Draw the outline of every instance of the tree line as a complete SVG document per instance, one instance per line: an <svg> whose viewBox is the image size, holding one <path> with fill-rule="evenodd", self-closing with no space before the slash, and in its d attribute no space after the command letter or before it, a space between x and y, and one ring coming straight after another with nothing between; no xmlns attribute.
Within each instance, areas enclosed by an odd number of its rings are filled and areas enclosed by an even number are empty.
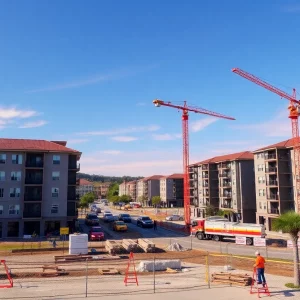
<svg viewBox="0 0 300 300"><path fill-rule="evenodd" d="M77 172L77 178L81 179L85 179L90 181L99 182L104 182L102 183L111 182L115 182L120 184L120 183L124 182L124 179L127 182L135 180L138 180L144 177L140 177L122 176L111 176L97 175L93 174L93 175L79 172L78 174Z"/></svg>

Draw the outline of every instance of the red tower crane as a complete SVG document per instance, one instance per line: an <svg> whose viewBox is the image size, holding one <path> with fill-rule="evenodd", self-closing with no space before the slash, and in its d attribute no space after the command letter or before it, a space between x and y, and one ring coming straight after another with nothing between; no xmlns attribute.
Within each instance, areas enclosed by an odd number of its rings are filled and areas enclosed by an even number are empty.
<svg viewBox="0 0 300 300"><path fill-rule="evenodd" d="M299 134L298 119L300 111L300 101L296 99L296 91L297 90L293 89L293 93L294 94L290 95L255 76L242 70L238 68L233 68L231 71L249 80L278 95L282 98L286 99L291 102L288 107L289 112L289 116L287 116L291 119L292 129L293 144L294 152L294 164L296 187L296 194L295 192L296 198L296 208L299 213L300 211L300 164L299 166L300 160L300 155Z"/></svg>
<svg viewBox="0 0 300 300"><path fill-rule="evenodd" d="M184 213L186 226L191 224L190 215L190 195L189 172L189 141L188 122L189 112L193 112L196 113L209 115L215 117L231 120L235 120L235 119L224 115L196 107L187 106L186 100L182 106L173 104L170 102L166 102L157 99L152 101L156 107L165 106L177 109L182 111L182 120L183 142L183 162L184 184Z"/></svg>

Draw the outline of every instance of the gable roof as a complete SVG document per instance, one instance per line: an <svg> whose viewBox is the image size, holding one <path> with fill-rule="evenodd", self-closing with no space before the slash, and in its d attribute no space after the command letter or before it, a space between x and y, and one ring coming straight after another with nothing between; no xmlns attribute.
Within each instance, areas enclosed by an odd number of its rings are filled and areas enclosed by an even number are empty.
<svg viewBox="0 0 300 300"><path fill-rule="evenodd" d="M174 174L160 178L161 179L182 179L184 178L184 174L178 173L174 173Z"/></svg>
<svg viewBox="0 0 300 300"><path fill-rule="evenodd" d="M93 185L93 182L89 181L85 179L80 179L79 181L79 185L82 185L80 186L85 185Z"/></svg>
<svg viewBox="0 0 300 300"><path fill-rule="evenodd" d="M293 148L293 139L290 139L274 144L258 149L252 152L254 153L263 151L269 149L287 148Z"/></svg>
<svg viewBox="0 0 300 300"><path fill-rule="evenodd" d="M47 152L68 153L80 155L82 153L78 151L67 147L62 144L67 143L65 142L54 142L43 140L22 139L18 139L0 138L0 150L13 151L36 151Z"/></svg>
<svg viewBox="0 0 300 300"><path fill-rule="evenodd" d="M163 177L165 176L163 175L155 175L147 177L146 177L140 180L142 181L155 180L159 180Z"/></svg>
<svg viewBox="0 0 300 300"><path fill-rule="evenodd" d="M194 164L192 164L192 166L195 165L203 164L216 163L224 161L228 161L243 160L253 160L254 158L254 156L252 152L248 151L245 151L241 152L230 154L219 156L218 156L204 160Z"/></svg>

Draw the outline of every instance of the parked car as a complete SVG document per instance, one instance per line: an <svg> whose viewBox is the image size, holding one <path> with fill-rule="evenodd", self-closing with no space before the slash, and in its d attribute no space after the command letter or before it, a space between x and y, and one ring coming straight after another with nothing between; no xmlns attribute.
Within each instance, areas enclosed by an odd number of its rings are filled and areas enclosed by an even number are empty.
<svg viewBox="0 0 300 300"><path fill-rule="evenodd" d="M89 213L91 214L87 214L85 220L85 224L89 226L95 225L99 225L99 219L95 213Z"/></svg>
<svg viewBox="0 0 300 300"><path fill-rule="evenodd" d="M104 213L103 220L105 222L113 222L115 219L112 213Z"/></svg>
<svg viewBox="0 0 300 300"><path fill-rule="evenodd" d="M128 228L126 224L122 221L115 221L113 224L113 230L116 231L127 231Z"/></svg>
<svg viewBox="0 0 300 300"><path fill-rule="evenodd" d="M103 241L104 239L104 234L103 229L99 226L95 227L92 227L89 232L89 240L94 241Z"/></svg>
<svg viewBox="0 0 300 300"><path fill-rule="evenodd" d="M182 221L184 220L183 216L177 215L173 214L175 215L167 216L166 219L168 221Z"/></svg>
<svg viewBox="0 0 300 300"><path fill-rule="evenodd" d="M94 206L94 208L93 206L91 210L96 213L96 214L101 213L101 208L98 206Z"/></svg>
<svg viewBox="0 0 300 300"><path fill-rule="evenodd" d="M131 221L131 216L128 214L120 214L118 217L119 221L122 221L126 223L130 223L132 220Z"/></svg>
<svg viewBox="0 0 300 300"><path fill-rule="evenodd" d="M142 216L137 219L137 226L139 226L143 228L153 228L154 224L152 220L148 217L146 216Z"/></svg>

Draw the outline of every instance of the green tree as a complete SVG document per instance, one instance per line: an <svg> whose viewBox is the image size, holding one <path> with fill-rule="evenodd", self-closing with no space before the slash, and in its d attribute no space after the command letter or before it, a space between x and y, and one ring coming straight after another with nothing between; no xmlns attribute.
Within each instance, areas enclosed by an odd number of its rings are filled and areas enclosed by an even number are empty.
<svg viewBox="0 0 300 300"><path fill-rule="evenodd" d="M145 195L142 195L138 197L138 201L144 205L145 206L147 204L149 203L147 203L148 199Z"/></svg>
<svg viewBox="0 0 300 300"><path fill-rule="evenodd" d="M152 205L155 206L159 205L161 202L161 197L159 196L153 196L151 200L152 201Z"/></svg>
<svg viewBox="0 0 300 300"><path fill-rule="evenodd" d="M207 205L205 208L205 217L214 216L216 213L216 208L212 205Z"/></svg>
<svg viewBox="0 0 300 300"><path fill-rule="evenodd" d="M118 196L119 192L119 187L118 183L114 182L116 183L112 183L109 187L107 194L107 199L112 202L113 202L112 199L114 196Z"/></svg>
<svg viewBox="0 0 300 300"><path fill-rule="evenodd" d="M278 231L282 231L283 233L287 233L290 235L293 245L293 251L294 271L294 284L295 288L300 286L299 269L299 258L298 239L298 234L300 230L300 215L296 213L293 211L289 211L279 216L279 218L274 220L273 226L274 230Z"/></svg>
<svg viewBox="0 0 300 300"><path fill-rule="evenodd" d="M120 202L129 203L131 201L131 197L128 195L124 195L120 196L120 200L119 198Z"/></svg>
<svg viewBox="0 0 300 300"><path fill-rule="evenodd" d="M88 194L84 194L80 199L79 205L81 209L85 209L85 212L86 210L89 206L89 204L93 203L95 199L95 197L94 193L86 193Z"/></svg>
<svg viewBox="0 0 300 300"><path fill-rule="evenodd" d="M109 201L115 204L116 203L120 201L120 197L117 195L110 197Z"/></svg>

